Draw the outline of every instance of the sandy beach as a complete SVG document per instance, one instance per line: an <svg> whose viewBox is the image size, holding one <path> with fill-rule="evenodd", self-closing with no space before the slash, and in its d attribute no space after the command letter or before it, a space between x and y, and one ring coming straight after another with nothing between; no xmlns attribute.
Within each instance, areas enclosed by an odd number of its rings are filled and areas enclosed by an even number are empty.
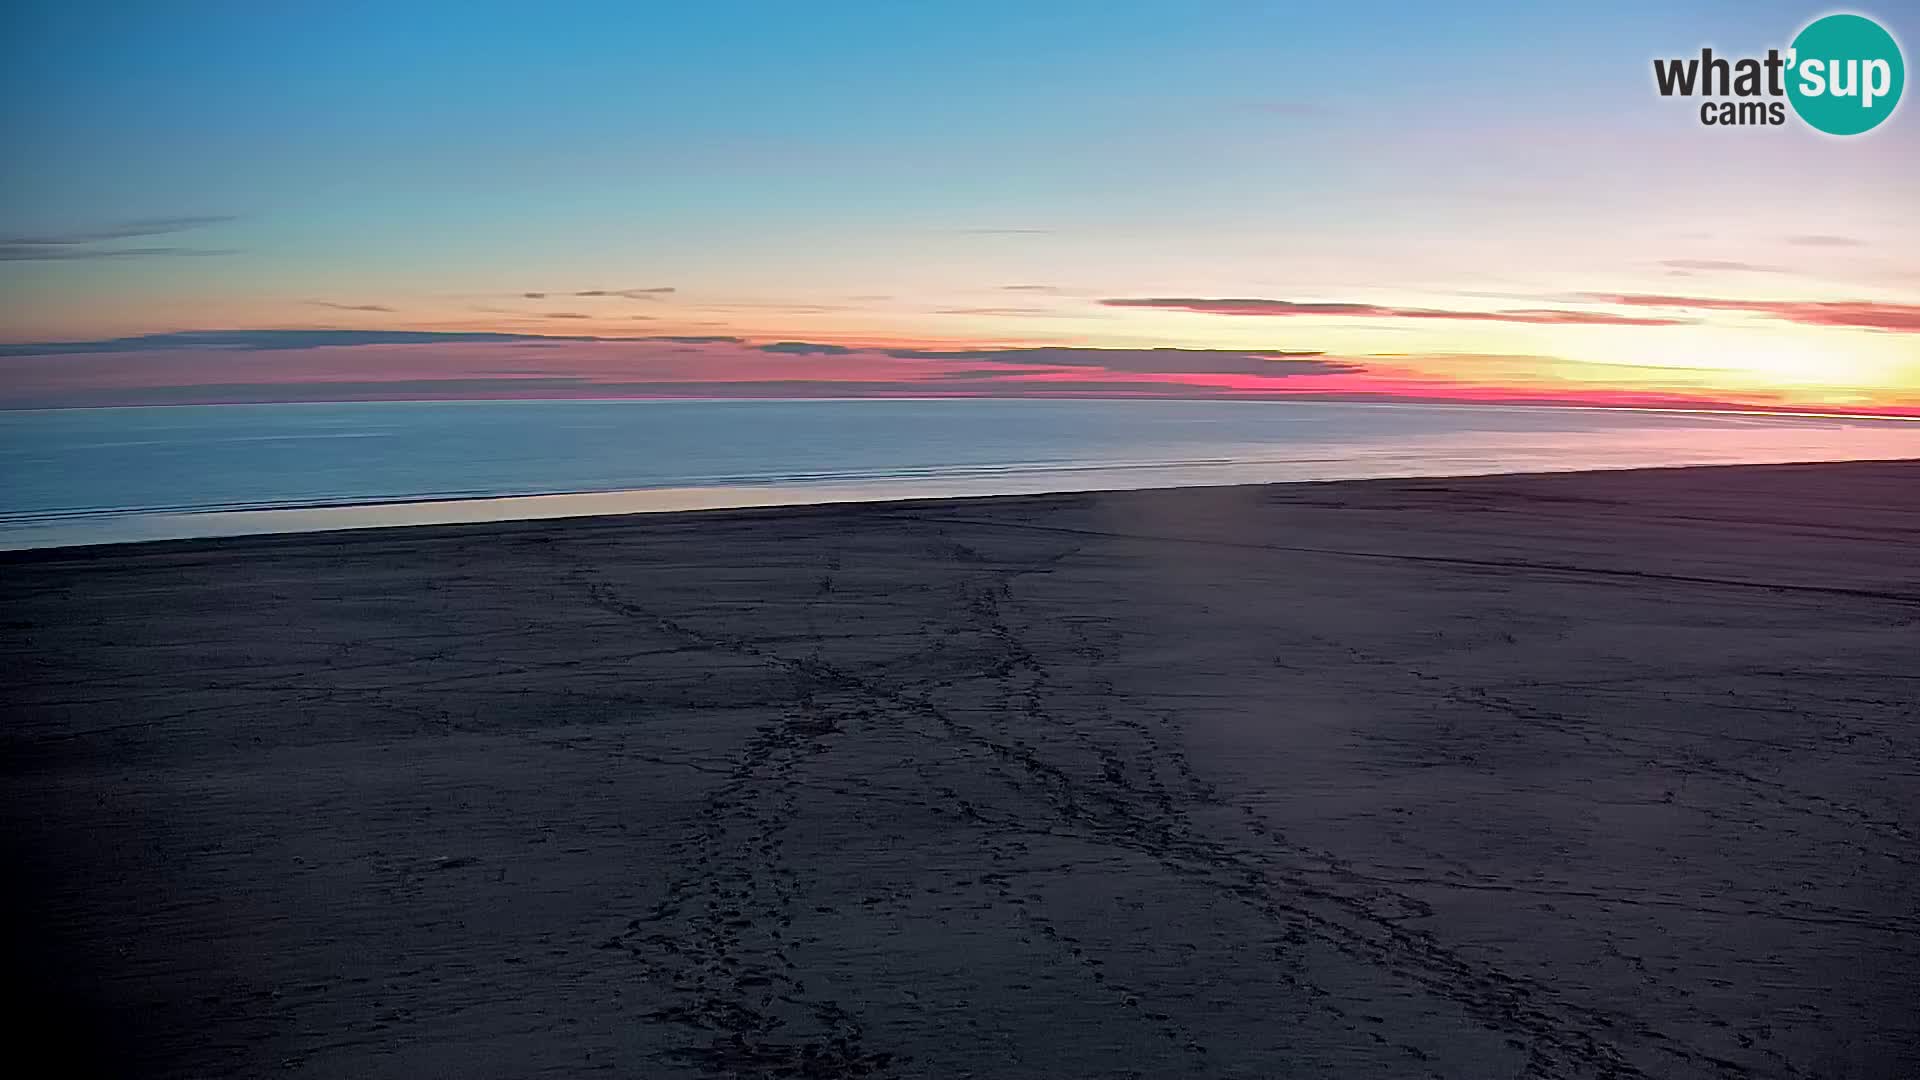
<svg viewBox="0 0 1920 1080"><path fill-rule="evenodd" d="M55 1047L77 1075L393 1077L1427 1077L1900 1078L1920 1067L1920 461L1190 489L455 526L19 553L0 557L9 936L22 1049L77 1023L82 1037Z"/></svg>

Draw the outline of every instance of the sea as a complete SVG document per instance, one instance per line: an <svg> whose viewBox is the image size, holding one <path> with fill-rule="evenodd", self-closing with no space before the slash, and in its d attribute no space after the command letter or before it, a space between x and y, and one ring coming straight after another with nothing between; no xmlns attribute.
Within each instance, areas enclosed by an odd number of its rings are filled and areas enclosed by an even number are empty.
<svg viewBox="0 0 1920 1080"><path fill-rule="evenodd" d="M1920 421L1576 408L1300 401L1026 400L931 400L468 401L182 406L0 412L0 549L371 527L872 500L1249 483L1796 461L1920 458Z"/></svg>

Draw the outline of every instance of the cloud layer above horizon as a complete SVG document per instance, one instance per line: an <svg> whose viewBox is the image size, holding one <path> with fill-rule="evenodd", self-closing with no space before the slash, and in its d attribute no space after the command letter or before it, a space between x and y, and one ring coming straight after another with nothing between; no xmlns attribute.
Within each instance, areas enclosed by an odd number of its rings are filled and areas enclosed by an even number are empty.
<svg viewBox="0 0 1920 1080"><path fill-rule="evenodd" d="M1113 348L1061 346L898 347L789 340L754 342L734 335L572 336L524 333L285 329L168 332L105 340L0 344L0 409L176 404L443 399L1002 397L1316 398L1805 411L1804 403L1763 391L1731 392L1714 380L1715 369L1682 367L1622 369L1545 357L1463 354L1338 356L1302 349ZM1919 402L1827 411L1920 416Z"/></svg>

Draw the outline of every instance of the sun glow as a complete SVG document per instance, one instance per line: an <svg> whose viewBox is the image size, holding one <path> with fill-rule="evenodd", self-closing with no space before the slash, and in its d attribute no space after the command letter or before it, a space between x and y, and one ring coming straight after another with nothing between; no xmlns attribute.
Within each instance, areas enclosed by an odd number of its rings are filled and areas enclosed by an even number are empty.
<svg viewBox="0 0 1920 1080"><path fill-rule="evenodd" d="M1822 328L1700 325L1696 327L1602 333L1569 332L1555 354L1605 364L1612 385L1771 390L1794 398L1811 391L1832 390L1895 399L1920 399L1920 358L1902 336L1865 331Z"/></svg>

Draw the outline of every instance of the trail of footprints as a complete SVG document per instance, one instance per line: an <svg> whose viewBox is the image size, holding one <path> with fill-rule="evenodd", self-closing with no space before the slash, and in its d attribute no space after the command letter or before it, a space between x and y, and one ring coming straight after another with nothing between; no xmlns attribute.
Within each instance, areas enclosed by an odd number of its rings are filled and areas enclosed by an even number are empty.
<svg viewBox="0 0 1920 1080"><path fill-rule="evenodd" d="M678 1055L712 1074L802 1077L859 1077L883 1074L894 1061L890 1053L868 1049L860 1021L832 1000L811 997L793 956L803 943L790 936L798 895L795 871L783 860L781 834L797 810L795 768L820 749L819 740L840 730L839 718L802 691L793 711L779 722L763 726L748 745L733 776L707 799L702 831L683 843L679 864L687 873L669 884L666 898L603 946L625 951L642 964L652 981L668 985L680 1003L655 1011L648 1019L686 1028L692 1036Z"/></svg>
<svg viewBox="0 0 1920 1080"><path fill-rule="evenodd" d="M798 772L840 726L832 701L856 700L860 714L882 724L918 726L985 753L981 767L1020 809L1004 814L921 772L954 820L975 831L991 862L1011 869L985 873L975 881L1033 930L1022 942L1051 949L1082 970L1090 993L1138 1015L1203 1071L1208 1051L1199 1037L1153 1001L1149 988L1126 986L1084 942L1057 926L1016 882L1028 873L1022 834L1057 830L1150 857L1186 880L1201 882L1257 912L1273 925L1271 971L1345 1031L1424 1061L1420 1047L1391 1041L1379 1016L1349 1014L1306 976L1300 956L1316 943L1461 1005L1526 1052L1529 1076L1646 1076L1595 1033L1627 1020L1574 1007L1538 984L1474 963L1401 923L1423 909L1417 900L1353 877L1335 855L1292 845L1251 807L1242 807L1246 840L1238 845L1195 829L1187 808L1223 802L1179 748L1177 718L1115 713L1111 686L1097 674L1105 652L1081 619L1070 624L1074 649L1096 674L1084 691L1097 704L1078 723L1052 712L1053 677L1004 616L1013 577L1036 566L1008 568L980 558L949 611L962 620L944 647L982 646L973 674L897 685L842 669L815 655L787 656L751 639L714 637L621 598L600 583L586 582L594 604L662 628L689 645L751 655L793 676L796 694L789 715L753 736L732 775L707 801L704 830L686 842L680 877L661 904L604 945L628 954L678 1002L650 1017L690 1032L680 1056L712 1075L889 1076L908 1061L871 1045L858 1019L835 1001L809 997L798 958L807 943L789 936L799 896L795 873L782 859L781 833L798 809ZM961 720L935 703L940 690L983 682L993 686L984 728ZM1740 1078L1746 1070L1641 1032L1675 1059L1695 1069ZM1098 764L1099 778L1078 777L1047 758L1065 739L1077 759ZM1305 870L1337 884L1316 886Z"/></svg>

